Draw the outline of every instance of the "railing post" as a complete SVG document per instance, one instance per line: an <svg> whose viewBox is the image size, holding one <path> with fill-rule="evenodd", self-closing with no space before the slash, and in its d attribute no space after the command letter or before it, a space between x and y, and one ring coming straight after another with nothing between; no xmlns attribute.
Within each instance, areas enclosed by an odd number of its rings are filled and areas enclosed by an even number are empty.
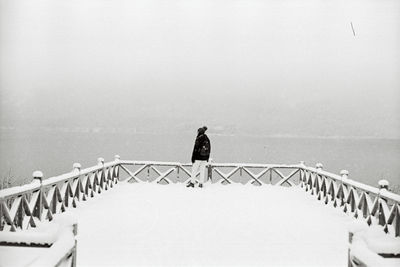
<svg viewBox="0 0 400 267"><path fill-rule="evenodd" d="M317 163L316 165L316 169L319 171L321 171L323 168L323 164L321 163Z"/></svg>
<svg viewBox="0 0 400 267"><path fill-rule="evenodd" d="M300 161L300 185L301 187L305 187L306 186L305 183L306 183L305 179L306 181L305 176L306 178L305 174L305 170L303 168L307 167L305 165L305 161Z"/></svg>
<svg viewBox="0 0 400 267"><path fill-rule="evenodd" d="M207 169L207 177L208 179L206 180L210 180L211 184L212 182L212 170L213 166L212 168L213 159L211 157L208 162Z"/></svg>
<svg viewBox="0 0 400 267"><path fill-rule="evenodd" d="M80 173L81 168L81 164L79 163L74 163L73 166L73 172L76 173Z"/></svg>
<svg viewBox="0 0 400 267"><path fill-rule="evenodd" d="M98 171L98 175L100 172L100 177L98 176L97 175L98 179L100 179L99 184L98 192L96 193L101 193L101 189L102 190L104 189L103 184L104 167L104 158L100 157L98 159L98 166L101 166L102 167L101 171Z"/></svg>
<svg viewBox="0 0 400 267"><path fill-rule="evenodd" d="M2 199L0 199L0 231L4 230L3 229L3 223L4 225L3 220L3 213L4 211L2 210L3 208L2 209L3 205L1 204L5 201Z"/></svg>
<svg viewBox="0 0 400 267"><path fill-rule="evenodd" d="M345 200L344 202L345 195L343 182L347 180L348 178L349 172L346 170L341 170L340 172L341 178L341 182L339 190L339 197L341 201L340 206L346 205L345 204Z"/></svg>
<svg viewBox="0 0 400 267"><path fill-rule="evenodd" d="M104 158L100 157L96 160L98 161L98 165L100 166L104 166Z"/></svg>
<svg viewBox="0 0 400 267"><path fill-rule="evenodd" d="M383 189L389 190L389 182L387 180L383 179L382 179L378 181L378 185L380 190L385 190Z"/></svg>
<svg viewBox="0 0 400 267"><path fill-rule="evenodd" d="M74 239L75 237L74 245L72 253L72 258L71 267L76 267L77 265L77 241L76 237L78 233L78 224L76 223L74 224L73 225L73 229Z"/></svg>
<svg viewBox="0 0 400 267"><path fill-rule="evenodd" d="M353 240L354 233L351 231L349 231L348 234L348 267L353 267L352 261L351 258L351 250L350 248L352 244Z"/></svg>
<svg viewBox="0 0 400 267"><path fill-rule="evenodd" d="M320 182L319 175L320 177L319 172L322 171L323 167L323 164L321 163L317 163L316 166L317 172L315 177L315 181L314 185L317 197L318 197L318 200L321 200L321 196L320 192L322 188L322 177L321 175L321 180Z"/></svg>
<svg viewBox="0 0 400 267"><path fill-rule="evenodd" d="M348 179L349 172L346 170L342 170L341 169L340 174L342 177L341 183L342 182L347 179Z"/></svg>
<svg viewBox="0 0 400 267"><path fill-rule="evenodd" d="M36 216L41 222L41 219L43 211L43 188L42 190L43 173L40 171L34 171L32 175L33 177L33 181L31 182L38 183L39 183L40 187L38 193L37 203L36 204L34 209L33 210L33 215Z"/></svg>
<svg viewBox="0 0 400 267"><path fill-rule="evenodd" d="M33 182L39 182L41 186L42 183L43 175L44 174L40 171L34 171L32 175L33 177Z"/></svg>
<svg viewBox="0 0 400 267"><path fill-rule="evenodd" d="M116 179L115 183L117 183L118 180L119 182L119 164L118 164L114 166L113 173L114 171L113 176L114 176L113 179L116 178ZM114 156L114 160L117 162L121 161L120 160L120 156L118 154Z"/></svg>
<svg viewBox="0 0 400 267"><path fill-rule="evenodd" d="M73 166L73 173L78 175L76 179L78 180L76 181L71 181L73 182L71 186L72 186L73 193L72 202L73 207L76 208L77 205L75 199L76 198L77 198L79 202L82 199L80 198L81 192L79 186L80 173L81 169L81 164L79 163L74 163Z"/></svg>
<svg viewBox="0 0 400 267"><path fill-rule="evenodd" d="M384 231L387 233L388 231L386 219L387 221L387 219L381 206L381 200L385 202L387 201L385 199L381 197L381 193L388 190L389 188L389 183L387 180L383 179L382 179L378 181L379 190L378 199L378 224L384 227Z"/></svg>
<svg viewBox="0 0 400 267"><path fill-rule="evenodd" d="M152 165L148 165L147 170L147 182L150 182L150 166Z"/></svg>

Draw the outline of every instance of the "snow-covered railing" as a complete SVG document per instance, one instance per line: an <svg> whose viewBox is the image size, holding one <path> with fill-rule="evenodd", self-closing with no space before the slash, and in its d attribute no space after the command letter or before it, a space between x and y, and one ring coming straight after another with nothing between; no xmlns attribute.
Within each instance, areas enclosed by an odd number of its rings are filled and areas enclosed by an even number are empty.
<svg viewBox="0 0 400 267"><path fill-rule="evenodd" d="M213 182L217 182L223 184L228 184L238 182L245 184L252 184L256 185L269 184L293 186L300 183L300 171L303 165L299 164L288 165L282 164L265 164L235 163L209 163L207 166L207 177ZM183 182L187 181L191 175L191 170L186 169L192 165L190 163L166 162L140 161L121 161L121 169L128 173L130 181L134 182L141 181L155 182L160 183ZM126 165L134 166L134 171L129 170Z"/></svg>
<svg viewBox="0 0 400 267"><path fill-rule="evenodd" d="M53 177L47 179L43 179L43 175L39 170L33 173L34 178L32 183L22 186L5 189L0 191L0 231L17 231L17 229L26 229L30 227L36 227L37 223L44 220L52 220L54 214L63 212L69 207L76 207L78 201L84 201L112 187L118 182L119 176L119 156L116 156L114 161L105 163L103 158L99 158L96 166L81 170L81 166L78 162L73 165L73 171L69 173Z"/></svg>
<svg viewBox="0 0 400 267"><path fill-rule="evenodd" d="M77 245L76 237L78 229L77 218L71 214L66 212L61 215L56 216L52 222L44 222L36 228L31 228L24 231L11 232L5 231L0 231L0 249L13 250L16 255L23 253L23 259L16 257L8 258L10 260L0 261L1 266L6 266L1 264L7 262L8 266L52 267L65 266L76 267Z"/></svg>
<svg viewBox="0 0 400 267"><path fill-rule="evenodd" d="M292 186L299 185L326 204L331 203L334 207L342 208L344 212L358 218L364 218L369 225L381 225L386 233L390 233L400 237L400 196L387 190L388 185L384 182L378 188L348 179L348 171L342 170L341 176L322 170L322 164L318 163L315 168L307 167L304 163L288 165L280 164L258 164L236 163L214 163L210 162L207 167L208 178L213 182L228 184L235 182L257 185L267 184ZM121 161L121 168L128 173L130 181L144 181L161 183L184 182L189 179L191 172L187 168L192 165L173 162L129 161ZM127 169L129 165L135 167L134 171Z"/></svg>
<svg viewBox="0 0 400 267"><path fill-rule="evenodd" d="M389 235L385 235L377 225L370 227L364 222L359 221L355 221L349 224L348 253L348 267L367 266L400 266L400 238L394 237Z"/></svg>
<svg viewBox="0 0 400 267"><path fill-rule="evenodd" d="M128 182L138 182L142 181L162 183L184 182L188 180L191 174L191 163L142 161L120 160L117 155L114 161L105 164L101 157L97 166L80 170L80 164L74 164L74 170L70 173L42 180L42 173L34 172L35 181L28 185L7 189L0 191L0 230L8 230L13 231L30 227L35 227L37 221L45 219L51 220L54 214L64 211L69 206L75 207L77 201L84 200L113 186L119 179L119 168L128 174ZM207 166L208 179L215 183L228 184L235 183L259 185L268 184L280 186L300 186L326 204L330 204L357 218L364 218L369 225L381 225L385 232L400 236L400 196L387 190L387 184L381 184L381 188L377 188L354 181L348 178L348 171L342 171L341 176L321 170L323 164L317 164L315 168L309 167L303 163L290 165L280 164L221 163L210 162Z"/></svg>
<svg viewBox="0 0 400 267"><path fill-rule="evenodd" d="M373 187L350 179L348 178L349 172L343 169L340 176L322 170L322 164L318 163L315 168L303 166L301 173L301 187L311 194L316 196L318 200L324 201L325 204L331 204L335 207L340 208L346 213L358 218L364 218L368 225L380 225L386 233L390 233L396 236L400 236L400 196L388 191L388 182L382 179L379 184L380 188Z"/></svg>

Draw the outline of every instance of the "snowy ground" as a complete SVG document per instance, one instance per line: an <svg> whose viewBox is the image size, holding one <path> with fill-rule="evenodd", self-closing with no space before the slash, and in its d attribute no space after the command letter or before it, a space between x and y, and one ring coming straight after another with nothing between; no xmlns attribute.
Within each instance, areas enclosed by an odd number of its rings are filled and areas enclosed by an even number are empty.
<svg viewBox="0 0 400 267"><path fill-rule="evenodd" d="M297 188L291 188L264 186L260 187L236 185L208 185L202 189L187 189L181 183L166 186L145 183L137 184L120 183L114 188L81 205L74 211L77 215L79 223L78 246L78 266L116 266L161 265L165 266L188 265L192 266L231 265L247 266L252 265L275 266L279 265L292 266L347 266L347 235L346 222L350 219L339 211L327 207Z"/></svg>

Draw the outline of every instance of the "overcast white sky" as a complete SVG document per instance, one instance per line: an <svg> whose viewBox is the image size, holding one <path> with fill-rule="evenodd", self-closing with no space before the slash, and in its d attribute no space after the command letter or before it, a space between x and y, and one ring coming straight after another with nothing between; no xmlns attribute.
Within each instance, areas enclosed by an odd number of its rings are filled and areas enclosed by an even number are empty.
<svg viewBox="0 0 400 267"><path fill-rule="evenodd" d="M187 126L207 124L213 127L220 125L236 127L238 131L265 134L324 135L355 135L400 138L400 0L276 0L266 1L202 0L169 1L49 0L0 0L0 126L18 127L36 125L48 126L133 127L151 127L147 124L168 124L183 129ZM355 27L356 37L352 33L351 21Z"/></svg>

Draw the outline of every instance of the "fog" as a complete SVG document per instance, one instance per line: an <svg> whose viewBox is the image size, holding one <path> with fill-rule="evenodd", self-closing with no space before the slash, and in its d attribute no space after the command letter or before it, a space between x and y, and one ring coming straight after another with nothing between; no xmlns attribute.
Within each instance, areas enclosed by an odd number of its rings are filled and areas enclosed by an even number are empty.
<svg viewBox="0 0 400 267"><path fill-rule="evenodd" d="M400 138L400 2L396 0L338 0L204 1L186 1L30 0L0 0L0 127L5 128L65 127L70 128L132 129L143 132L188 132L206 123L213 132L245 134L311 136L349 136L389 138Z"/></svg>

